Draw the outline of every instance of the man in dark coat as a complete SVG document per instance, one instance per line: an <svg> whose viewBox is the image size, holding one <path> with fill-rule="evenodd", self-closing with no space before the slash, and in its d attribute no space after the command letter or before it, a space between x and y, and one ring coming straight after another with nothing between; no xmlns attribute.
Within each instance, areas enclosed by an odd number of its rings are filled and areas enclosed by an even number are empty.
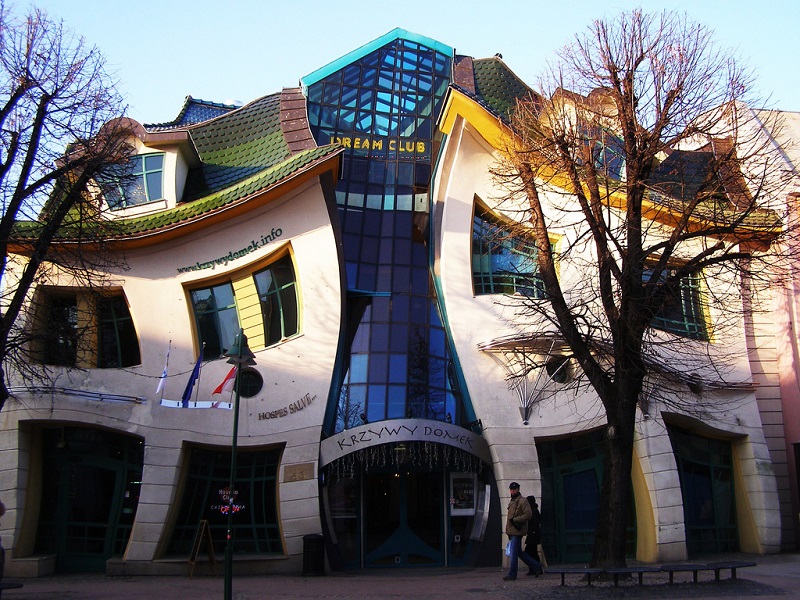
<svg viewBox="0 0 800 600"><path fill-rule="evenodd" d="M532 515L531 508L526 498L520 494L520 485L516 482L512 482L509 487L511 499L508 505L507 520L505 532L509 536L510 546L510 565L509 572L503 579L507 581L516 580L518 568L518 559L523 561L529 568L528 575L538 576L542 571L541 564L521 549L522 536L526 534L529 521Z"/></svg>

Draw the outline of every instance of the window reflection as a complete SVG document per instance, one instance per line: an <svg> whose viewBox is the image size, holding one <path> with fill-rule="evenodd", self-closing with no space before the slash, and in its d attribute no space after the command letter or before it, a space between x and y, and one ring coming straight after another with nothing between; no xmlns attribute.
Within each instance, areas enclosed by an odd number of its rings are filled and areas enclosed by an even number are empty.
<svg viewBox="0 0 800 600"><path fill-rule="evenodd" d="M345 147L344 178L337 184L337 202L343 231L348 289L369 295L365 306L349 306L347 318L352 333L333 426L336 431L384 419L415 417L444 420L448 411L455 423L464 411L446 373L450 358L445 333L436 306L437 300L429 274L425 226L434 137L433 116L438 113L451 77L451 57L407 40L397 39L308 87L309 113L317 116L310 121L317 142L338 141Z"/></svg>

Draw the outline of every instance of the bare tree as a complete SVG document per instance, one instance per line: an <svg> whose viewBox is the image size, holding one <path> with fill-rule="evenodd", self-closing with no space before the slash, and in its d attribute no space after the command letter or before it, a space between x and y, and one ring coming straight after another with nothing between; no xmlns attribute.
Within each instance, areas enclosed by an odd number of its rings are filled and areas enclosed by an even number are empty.
<svg viewBox="0 0 800 600"><path fill-rule="evenodd" d="M647 15L635 10L610 21L596 21L563 50L542 85L542 91L518 102L511 119L513 137L495 174L508 193L500 202L506 211L517 210L526 236L535 238L537 279L529 284L542 290L521 309L538 323L525 334L529 340L540 338L539 348L555 340L576 365L577 381L592 388L603 407L607 421L605 462L592 563L607 568L625 564L626 528L631 507L630 480L637 408L661 388L663 401L675 401L675 375L690 389L694 370L725 388L729 366L722 352L708 343L710 326L718 338L725 327L741 326L743 299L756 282L767 284L778 271L775 240L787 233L770 148L750 137L737 112L750 101L752 80L730 55L714 46L710 30L673 13ZM702 305L714 305L713 318ZM685 311L700 313L687 320Z"/></svg>
<svg viewBox="0 0 800 600"><path fill-rule="evenodd" d="M115 81L105 69L105 60L96 47L88 47L83 38L76 37L62 24L36 8L21 18L0 2L0 190L3 213L0 222L0 279L2 283L2 313L0 317L0 410L9 396L7 374L10 368L24 375L37 375L35 364L27 354L32 339L30 331L22 326L32 292L51 264L67 270L79 281L90 281L91 266L86 262L84 248L92 248L94 260L99 258L98 242L109 234L110 222L102 218L89 190L102 169L125 161L130 151L119 134L126 120L118 118L124 110L121 97L115 90ZM59 252L51 252L56 243L60 246Z"/></svg>

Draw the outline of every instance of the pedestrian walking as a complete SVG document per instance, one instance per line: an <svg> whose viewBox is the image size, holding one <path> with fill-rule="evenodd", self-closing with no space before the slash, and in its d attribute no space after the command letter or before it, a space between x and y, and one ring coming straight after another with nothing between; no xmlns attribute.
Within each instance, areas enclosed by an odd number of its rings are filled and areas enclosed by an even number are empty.
<svg viewBox="0 0 800 600"><path fill-rule="evenodd" d="M526 554L539 561L543 570L544 567L543 553L539 549L542 541L541 526L541 516L535 496L529 495L526 499L531 509L532 514L528 524L527 533L524 550Z"/></svg>
<svg viewBox="0 0 800 600"><path fill-rule="evenodd" d="M512 482L509 486L511 498L508 505L506 527L505 531L509 538L509 554L510 566L508 574L503 579L507 581L516 580L518 569L518 560L522 560L529 568L528 575L539 576L542 572L541 564L535 559L522 550L522 537L527 534L528 524L532 516L531 508L526 498L521 495L519 482Z"/></svg>

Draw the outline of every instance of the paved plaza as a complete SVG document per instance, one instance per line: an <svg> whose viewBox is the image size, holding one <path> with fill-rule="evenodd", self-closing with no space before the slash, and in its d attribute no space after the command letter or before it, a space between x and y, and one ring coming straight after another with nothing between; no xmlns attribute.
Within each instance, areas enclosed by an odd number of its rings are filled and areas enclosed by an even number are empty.
<svg viewBox="0 0 800 600"><path fill-rule="evenodd" d="M740 569L735 580L729 579L726 572L720 582L715 582L713 572L702 572L696 585L690 573L675 574L675 584L669 585L667 573L648 573L644 575L644 586L640 587L636 578L620 582L616 589L611 581L602 581L589 586L579 576L567 575L564 587L559 575L550 573L538 578L522 576L516 581L506 582L502 580L504 573L500 568L390 570L371 570L353 573L329 573L323 576L280 575L233 577L233 600L252 600L272 598L322 598L353 599L408 598L413 600L491 598L538 599L552 598L576 599L659 598L670 599L697 598L757 598L761 600L800 598L800 554L782 554L774 556L737 555L731 558L756 561L758 566ZM113 600L132 599L155 600L221 600L223 596L223 577L175 577L169 576L109 577L101 575L64 575L36 579L20 580L24 588L3 591L2 600Z"/></svg>

